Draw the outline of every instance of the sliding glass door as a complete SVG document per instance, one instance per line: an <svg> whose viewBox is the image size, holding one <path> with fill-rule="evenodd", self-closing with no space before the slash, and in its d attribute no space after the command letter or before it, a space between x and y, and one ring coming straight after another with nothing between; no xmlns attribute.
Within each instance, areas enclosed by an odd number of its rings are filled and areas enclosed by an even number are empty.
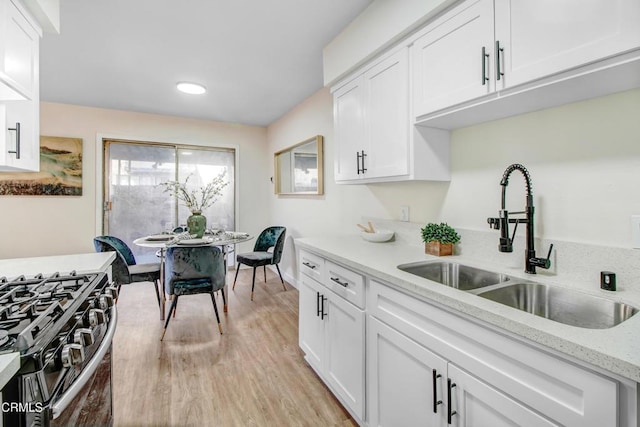
<svg viewBox="0 0 640 427"><path fill-rule="evenodd" d="M202 213L207 217L207 227L228 230L235 230L235 150L114 140L105 140L103 157L104 165L104 203L103 228L104 234L113 235L120 238L130 246L139 262L153 262L155 258L155 250L138 247L132 243L136 238L173 229L176 225L183 225L191 213L159 185L164 182L176 180L183 182L188 178L189 187L198 188L207 184L214 177L223 172L229 183L216 203Z"/></svg>

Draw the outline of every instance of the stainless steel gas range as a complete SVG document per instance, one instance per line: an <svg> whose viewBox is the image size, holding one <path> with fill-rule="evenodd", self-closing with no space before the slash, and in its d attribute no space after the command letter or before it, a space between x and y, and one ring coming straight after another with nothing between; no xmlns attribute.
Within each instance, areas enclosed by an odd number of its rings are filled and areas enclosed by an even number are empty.
<svg viewBox="0 0 640 427"><path fill-rule="evenodd" d="M2 390L2 417L4 426L24 426L28 427L83 424L95 426L112 425L111 378L110 348L117 322L116 299L116 289L110 285L106 273L72 274L55 274L50 276L22 277L11 280L0 278L0 353L20 352L20 369Z"/></svg>

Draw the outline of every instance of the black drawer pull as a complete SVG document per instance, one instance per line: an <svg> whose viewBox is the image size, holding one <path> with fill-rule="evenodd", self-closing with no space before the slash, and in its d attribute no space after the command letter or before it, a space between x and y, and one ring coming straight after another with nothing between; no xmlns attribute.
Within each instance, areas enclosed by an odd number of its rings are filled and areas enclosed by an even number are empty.
<svg viewBox="0 0 640 427"><path fill-rule="evenodd" d="M496 48L496 79L499 81L504 74L501 69L501 55L503 51L504 53L504 48L500 48L500 42L496 40L495 44Z"/></svg>
<svg viewBox="0 0 640 427"><path fill-rule="evenodd" d="M447 414L447 423L450 424L452 423L452 417L457 414L457 411L453 410L452 409L452 389L457 385L450 380L452 379L447 379L447 399L448 403Z"/></svg>
<svg viewBox="0 0 640 427"><path fill-rule="evenodd" d="M436 369L432 369L432 375L433 397L433 412L437 414L437 407L443 403L442 400L438 400L437 395L437 379L441 378L442 377L439 373L438 375Z"/></svg>
<svg viewBox="0 0 640 427"><path fill-rule="evenodd" d="M486 68L487 62L488 57L489 59L489 54L486 53L486 47L483 46L481 51L482 55L481 59L482 61L482 85L486 85L489 79L487 76Z"/></svg>
<svg viewBox="0 0 640 427"><path fill-rule="evenodd" d="M316 265L311 264L307 262L303 262L302 264L309 268L314 269L316 268Z"/></svg>
<svg viewBox="0 0 640 427"><path fill-rule="evenodd" d="M321 311L320 316L322 320L327 316L327 313L325 313L325 301L327 301L327 298L322 295L321 296Z"/></svg>
<svg viewBox="0 0 640 427"><path fill-rule="evenodd" d="M347 286L348 288L348 282L344 282L340 281L340 279L336 277L331 277L330 280L346 288Z"/></svg>

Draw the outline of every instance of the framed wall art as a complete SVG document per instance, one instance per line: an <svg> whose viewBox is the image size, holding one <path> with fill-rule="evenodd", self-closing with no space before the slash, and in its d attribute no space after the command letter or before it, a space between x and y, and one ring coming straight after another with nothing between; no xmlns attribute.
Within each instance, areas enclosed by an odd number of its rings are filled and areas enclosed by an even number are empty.
<svg viewBox="0 0 640 427"><path fill-rule="evenodd" d="M40 172L0 172L0 195L33 195L56 196L82 196L82 146L83 140L79 138L40 136Z"/></svg>

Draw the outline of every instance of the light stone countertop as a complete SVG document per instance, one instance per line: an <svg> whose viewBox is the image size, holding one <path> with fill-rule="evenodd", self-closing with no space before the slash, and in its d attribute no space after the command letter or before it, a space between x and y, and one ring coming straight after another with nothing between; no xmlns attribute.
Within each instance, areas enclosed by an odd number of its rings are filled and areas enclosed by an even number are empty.
<svg viewBox="0 0 640 427"><path fill-rule="evenodd" d="M427 299L453 311L478 320L586 363L640 383L640 313L611 329L587 329L566 325L521 311L402 271L397 268L399 264L438 259L458 262L488 270L504 273L519 278L561 286L543 275L528 275L522 271L485 263L481 264L475 259L469 259L462 256L453 256L441 258L425 254L423 248L396 241L381 243L365 242L358 234L300 238L295 239L296 249L305 249L327 258L410 293ZM640 308L640 300L634 293L610 292L599 290L579 291L575 291L621 301Z"/></svg>
<svg viewBox="0 0 640 427"><path fill-rule="evenodd" d="M20 275L31 276L41 273L46 277L58 272L61 274L65 274L75 270L77 274L91 273L101 271L105 272L111 264L115 258L115 252L103 252L99 253L86 253L22 258L6 259L0 260L0 277L5 277L10 280L20 276Z"/></svg>

